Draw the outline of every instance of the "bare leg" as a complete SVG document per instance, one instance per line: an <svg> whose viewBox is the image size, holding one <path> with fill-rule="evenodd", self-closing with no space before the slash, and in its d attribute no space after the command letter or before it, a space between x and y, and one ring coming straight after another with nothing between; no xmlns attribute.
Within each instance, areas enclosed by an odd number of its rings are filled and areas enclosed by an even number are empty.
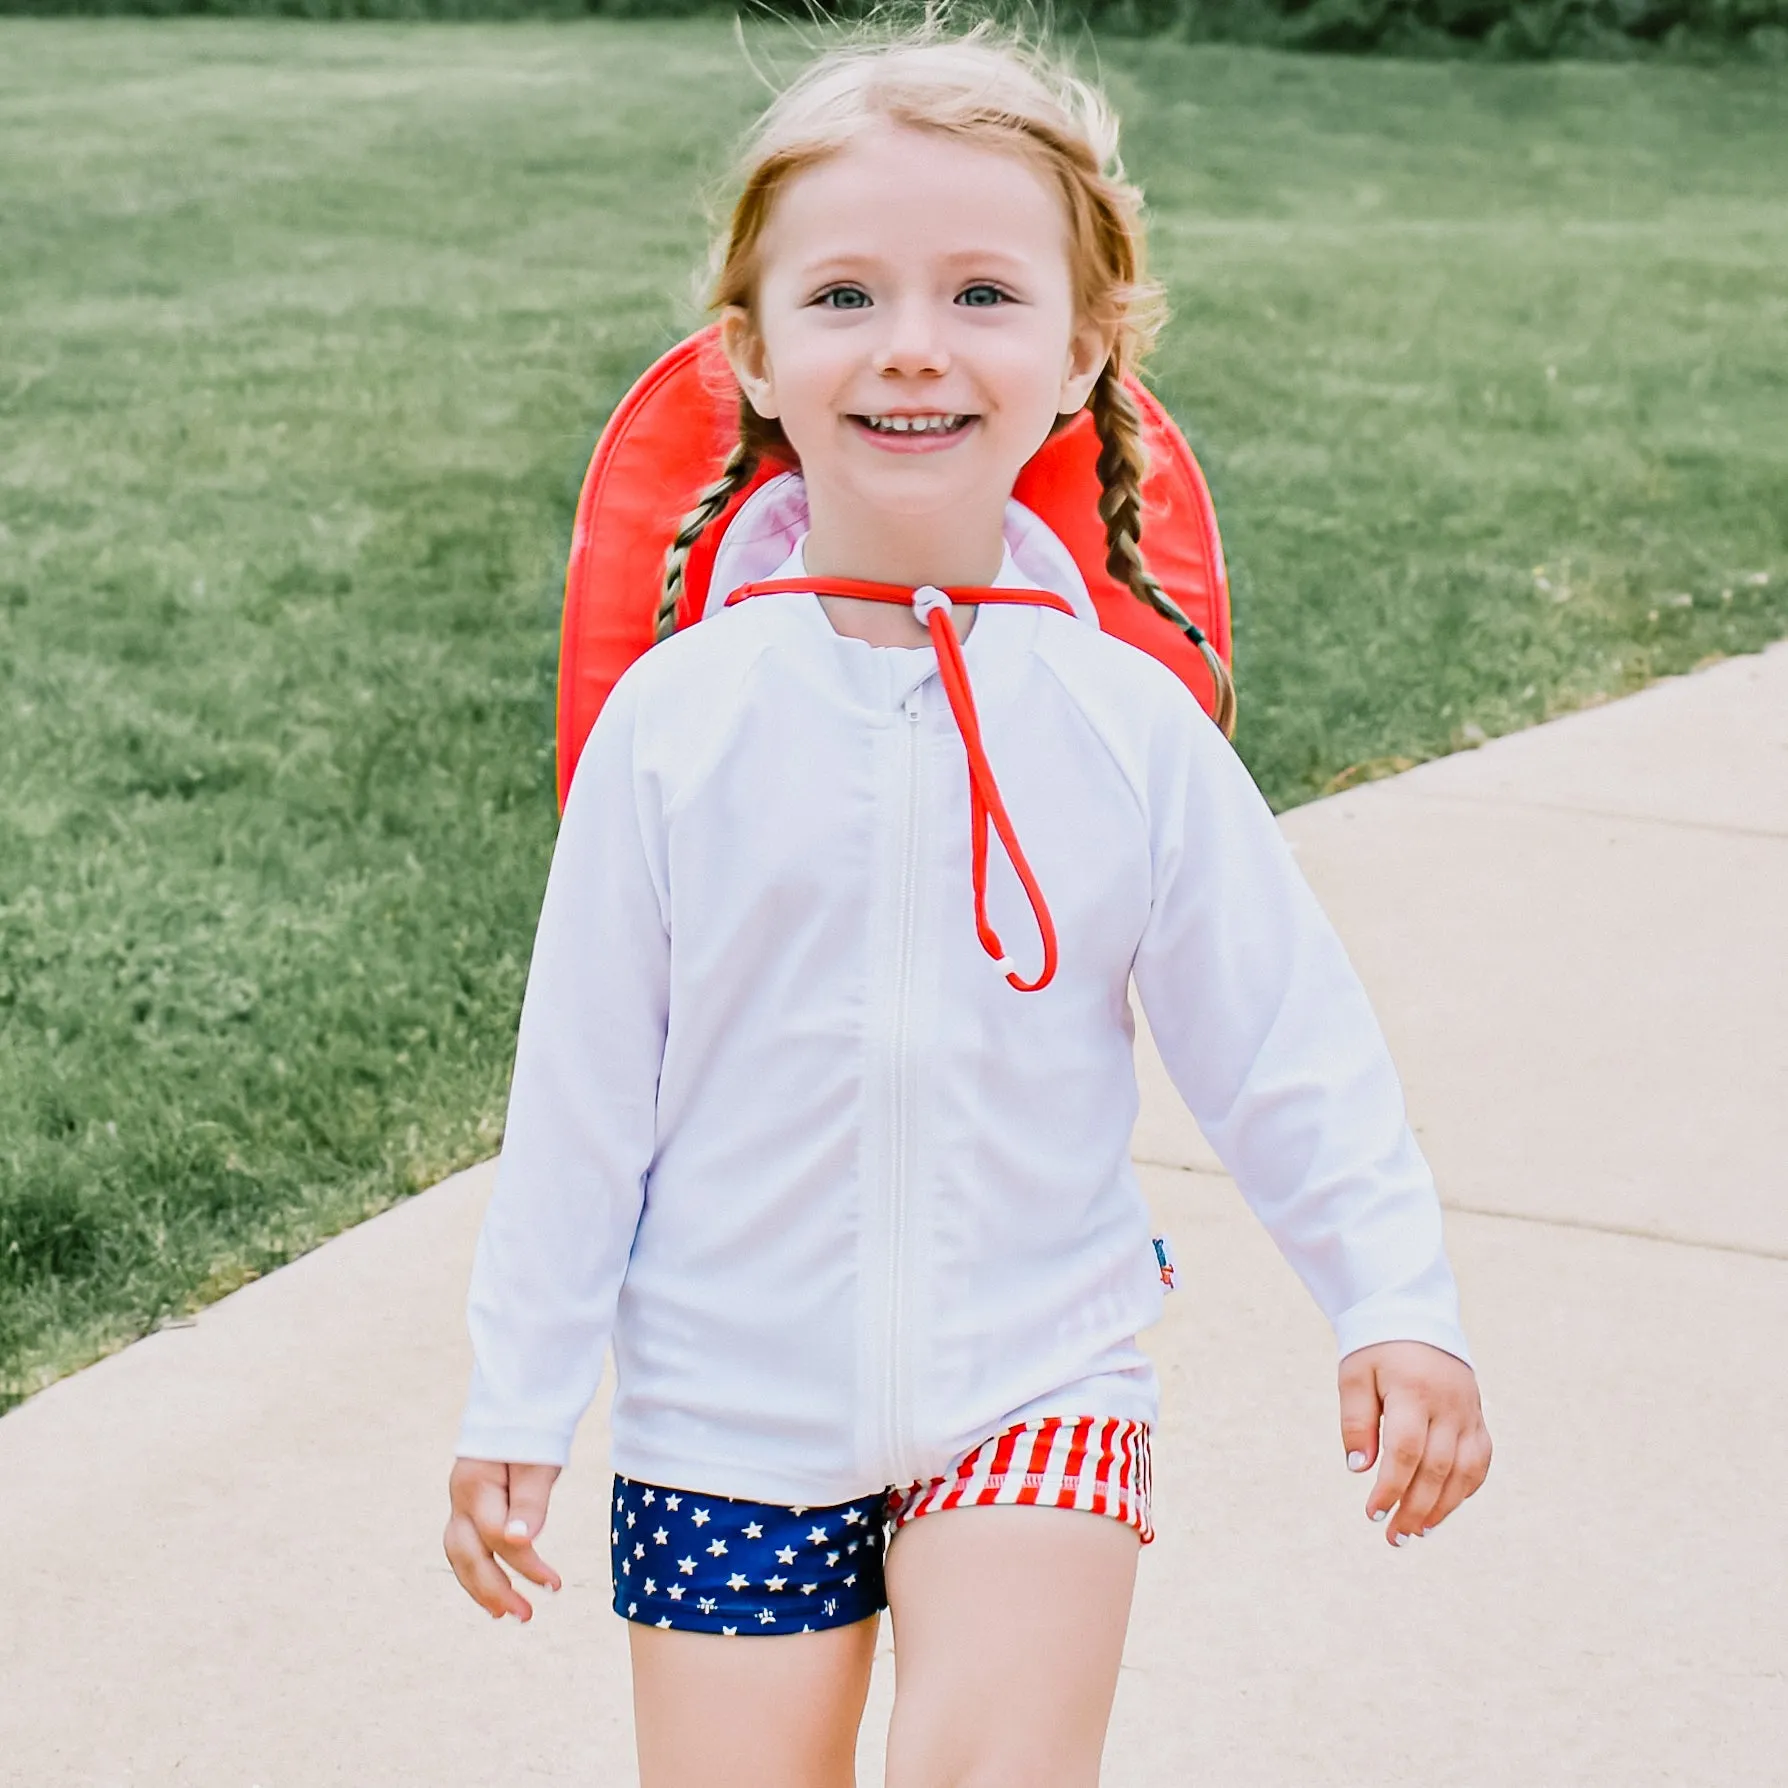
<svg viewBox="0 0 1788 1788"><path fill-rule="evenodd" d="M866 1699L879 1621L874 1617L814 1634L733 1637L653 1628L629 1622L635 1722L642 1788L853 1788L856 1738Z"/></svg>
<svg viewBox="0 0 1788 1788"><path fill-rule="evenodd" d="M921 1517L899 1532L888 1551L887 1578L895 1635L896 1695L888 1748L886 1788L1091 1788L1097 1781L1131 1603L1139 1546L1136 1531L1108 1517L1070 1510L1006 1505L945 1510Z"/></svg>

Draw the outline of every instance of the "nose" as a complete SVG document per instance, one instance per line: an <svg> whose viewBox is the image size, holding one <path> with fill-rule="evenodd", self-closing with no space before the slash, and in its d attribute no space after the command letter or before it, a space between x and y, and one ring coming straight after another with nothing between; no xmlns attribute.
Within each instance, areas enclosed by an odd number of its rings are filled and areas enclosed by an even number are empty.
<svg viewBox="0 0 1788 1788"><path fill-rule="evenodd" d="M889 377L936 377L949 370L950 358L945 333L932 300L917 294L884 305L886 321L877 354L877 371Z"/></svg>

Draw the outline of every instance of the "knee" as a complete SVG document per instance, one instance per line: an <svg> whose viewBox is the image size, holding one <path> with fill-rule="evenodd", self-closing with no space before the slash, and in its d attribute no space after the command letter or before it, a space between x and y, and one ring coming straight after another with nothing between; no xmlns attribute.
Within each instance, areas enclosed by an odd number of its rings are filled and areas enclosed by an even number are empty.
<svg viewBox="0 0 1788 1788"><path fill-rule="evenodd" d="M956 1731L925 1736L890 1734L885 1788L1097 1788L1100 1771L1100 1752L1084 1755L1060 1748L1040 1745L1020 1733Z"/></svg>
<svg viewBox="0 0 1788 1788"><path fill-rule="evenodd" d="M1059 1759L1021 1759L1001 1757L976 1760L965 1765L960 1771L930 1777L935 1788L1002 1788L1094 1788L1098 1774L1062 1773Z"/></svg>

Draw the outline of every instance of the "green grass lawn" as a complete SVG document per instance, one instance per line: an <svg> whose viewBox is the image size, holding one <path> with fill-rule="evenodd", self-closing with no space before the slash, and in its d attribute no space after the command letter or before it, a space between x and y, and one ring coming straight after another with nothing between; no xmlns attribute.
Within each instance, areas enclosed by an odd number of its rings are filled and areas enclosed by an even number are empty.
<svg viewBox="0 0 1788 1788"><path fill-rule="evenodd" d="M638 369L695 320L686 294L703 233L696 192L760 97L721 24L440 27L0 21L0 1404L494 1147L532 924L553 830L549 720L557 583L577 480L599 421ZM1210 472L1236 573L1243 753L1279 806L1788 632L1788 77L1768 71L1390 64L1120 42L1102 48L1177 310L1155 372Z"/></svg>

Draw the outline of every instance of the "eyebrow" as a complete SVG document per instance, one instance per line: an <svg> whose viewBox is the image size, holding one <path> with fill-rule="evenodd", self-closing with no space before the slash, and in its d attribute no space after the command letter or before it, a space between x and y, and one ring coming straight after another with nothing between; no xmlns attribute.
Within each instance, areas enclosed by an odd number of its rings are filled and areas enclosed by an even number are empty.
<svg viewBox="0 0 1788 1788"><path fill-rule="evenodd" d="M811 280L842 272L884 267L892 264L892 257L868 251L829 254L803 267L800 273L804 279ZM966 248L950 252L938 258L947 266L1001 267L1016 273L1031 271L1032 263L1024 257L991 248Z"/></svg>

